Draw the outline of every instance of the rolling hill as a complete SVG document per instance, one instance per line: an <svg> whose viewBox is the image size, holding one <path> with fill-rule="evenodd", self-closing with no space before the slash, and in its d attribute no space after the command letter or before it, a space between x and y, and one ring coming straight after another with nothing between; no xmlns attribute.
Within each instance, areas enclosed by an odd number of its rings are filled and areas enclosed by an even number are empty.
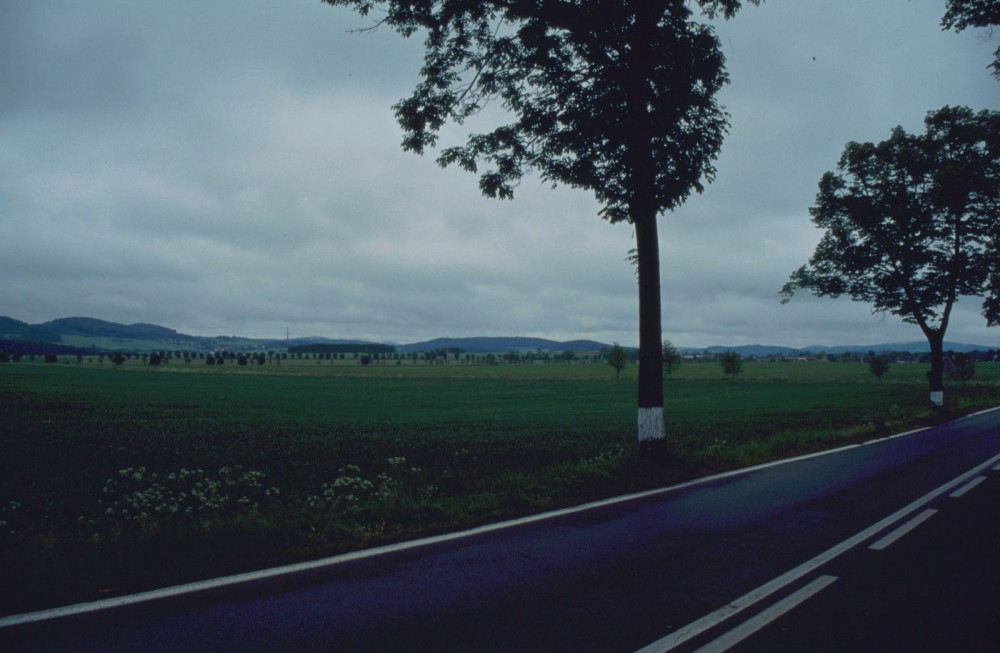
<svg viewBox="0 0 1000 653"><path fill-rule="evenodd" d="M332 344L382 344L364 340L309 337L291 339L256 339L227 336L210 337L187 335L170 328L154 324L138 323L126 325L88 317L65 317L34 325L10 317L0 316L0 349L3 341L21 343L56 344L89 349L151 351L159 349L212 351L217 350L241 351L282 350L291 345ZM475 354L521 352L596 352L610 345L591 340L560 341L529 337L444 337L408 344L393 344L398 352L409 353L450 349ZM924 353L930 350L925 340L903 343L888 343L873 345L812 346L801 348L766 345L716 346L704 348L679 348L685 353L701 353L716 354L731 350L747 357L794 356L820 353L839 354L849 352L901 352ZM946 342L944 350L957 352L986 351L997 348L983 345Z"/></svg>

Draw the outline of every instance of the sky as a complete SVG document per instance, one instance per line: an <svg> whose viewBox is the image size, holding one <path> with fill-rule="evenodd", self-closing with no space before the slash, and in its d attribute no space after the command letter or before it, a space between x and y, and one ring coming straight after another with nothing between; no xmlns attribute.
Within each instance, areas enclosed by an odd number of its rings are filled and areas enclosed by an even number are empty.
<svg viewBox="0 0 1000 653"><path fill-rule="evenodd" d="M527 336L638 344L636 273L626 257L634 242L630 225L603 222L592 194L525 178L510 202L481 197L474 174L437 167L433 156L403 152L391 105L409 94L418 79L423 43L385 30L357 33L371 21L314 0L238 0L136 2L132 0L3 0L0 11L0 314L33 323L71 316L160 324L188 334L283 338L317 336L405 343L446 336ZM921 341L919 329L847 299L820 299L801 292L783 306L778 293L792 271L807 262L822 234L808 219L821 175L834 167L848 141L882 141L894 126L921 133L925 114L950 103L979 110L1000 108L1000 86L987 71L998 37L984 31L942 32L943 0L766 0L728 22L714 21L732 81L718 97L732 118L712 185L660 220L664 337L681 347L756 344L803 346ZM1000 347L1000 329L987 329L978 298L961 299L946 334L949 341ZM465 129L451 126L442 133L443 146L464 143Z"/></svg>

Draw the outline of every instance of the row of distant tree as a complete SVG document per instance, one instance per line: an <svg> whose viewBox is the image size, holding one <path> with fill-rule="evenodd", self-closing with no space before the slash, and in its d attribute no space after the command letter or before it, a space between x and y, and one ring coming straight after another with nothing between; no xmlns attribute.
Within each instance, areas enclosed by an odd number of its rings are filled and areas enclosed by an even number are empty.
<svg viewBox="0 0 1000 653"><path fill-rule="evenodd" d="M900 352L877 354L872 350L865 354L852 352L838 355L834 354L824 355L824 360L832 362L867 362L871 373L880 380L889 370L891 363L931 362L930 354L918 356L905 352ZM944 360L944 371L954 380L965 382L974 377L976 362L1000 362L1000 352L993 350L983 352L977 351L965 353L948 352ZM692 359L699 362L716 361L720 364L725 375L735 379L742 373L744 360L759 360L752 356L745 358L736 351L727 351L722 353L698 356ZM604 361L615 370L617 379L629 359L634 357L634 353L616 343L609 349L603 350L601 354ZM676 369L682 365L686 357L668 340L663 340L662 347L663 373L668 379ZM785 362L793 360L782 356L776 356L765 359L770 362Z"/></svg>

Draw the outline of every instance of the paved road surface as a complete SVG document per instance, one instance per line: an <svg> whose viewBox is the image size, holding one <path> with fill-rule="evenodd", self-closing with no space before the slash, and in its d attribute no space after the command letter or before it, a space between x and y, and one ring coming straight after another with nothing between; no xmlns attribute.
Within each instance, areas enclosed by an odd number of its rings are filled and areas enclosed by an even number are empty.
<svg viewBox="0 0 1000 653"><path fill-rule="evenodd" d="M1000 464L1000 411L993 411L927 431L715 479L640 498L500 530L345 562L277 578L267 578L197 593L50 620L0 619L0 651L271 651L275 650L442 651L634 651L655 642L649 650L691 650L710 642L818 578L838 578L787 617L833 598L856 581L853 573L825 571L830 564L873 565L857 552L913 515L899 511L995 457ZM923 567L906 566L884 582L917 588ZM787 629L790 642L826 641L824 631L805 626ZM902 550L923 528L948 522L945 510L885 551ZM923 555L938 559L945 544L931 542ZM933 587L954 589L946 575ZM757 650L783 650L764 643ZM794 576L789 585L773 581ZM753 637L770 637L768 629Z"/></svg>
<svg viewBox="0 0 1000 653"><path fill-rule="evenodd" d="M901 525L914 527L891 541L878 538L816 572L810 583L819 580L822 590L730 649L736 653L787 651L806 651L817 653L905 651L909 653L1000 652L1000 464L984 470L954 492L944 493Z"/></svg>

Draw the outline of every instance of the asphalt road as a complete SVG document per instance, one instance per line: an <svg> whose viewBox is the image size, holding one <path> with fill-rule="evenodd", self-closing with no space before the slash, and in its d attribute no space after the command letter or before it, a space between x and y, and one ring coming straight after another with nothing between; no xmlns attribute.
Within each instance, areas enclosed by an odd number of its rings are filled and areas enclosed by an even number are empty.
<svg viewBox="0 0 1000 653"><path fill-rule="evenodd" d="M873 606L901 605L871 594L872 586L892 587L940 625L942 634L977 644L991 634L989 623L960 636L961 623L948 615L946 604L914 597L952 597L967 580L948 571L967 566L964 551L980 550L991 567L973 593L984 608L977 614L996 616L997 526L979 529L972 525L997 517L995 465L1000 464L1000 411L992 411L930 430L705 481L627 501L481 533L329 564L318 568L101 610L85 610L55 619L0 618L0 651L424 651L589 651L694 650L746 629L804 591L816 593L759 632L735 640L747 650L925 650L914 647L837 647L829 632L847 632L841 625L861 620L859 639L887 630ZM867 548L900 525L932 508L938 511L890 546L878 551ZM987 478L960 499L951 499L949 485L983 475ZM894 623L901 624L917 613L899 608ZM921 535L943 529L943 538L922 543ZM857 610L827 605L841 597ZM816 621L798 625L784 620L810 616ZM964 503L979 509L968 516L956 509ZM896 561L908 549L916 549L916 559Z"/></svg>
<svg viewBox="0 0 1000 653"><path fill-rule="evenodd" d="M819 578L820 591L728 649L736 653L800 651L819 653L905 651L909 653L1000 652L1000 463L984 470L953 491L942 494L902 523L903 530L891 530L887 535L899 534L898 539L877 538L815 572L810 583ZM744 628L748 621L726 632Z"/></svg>

